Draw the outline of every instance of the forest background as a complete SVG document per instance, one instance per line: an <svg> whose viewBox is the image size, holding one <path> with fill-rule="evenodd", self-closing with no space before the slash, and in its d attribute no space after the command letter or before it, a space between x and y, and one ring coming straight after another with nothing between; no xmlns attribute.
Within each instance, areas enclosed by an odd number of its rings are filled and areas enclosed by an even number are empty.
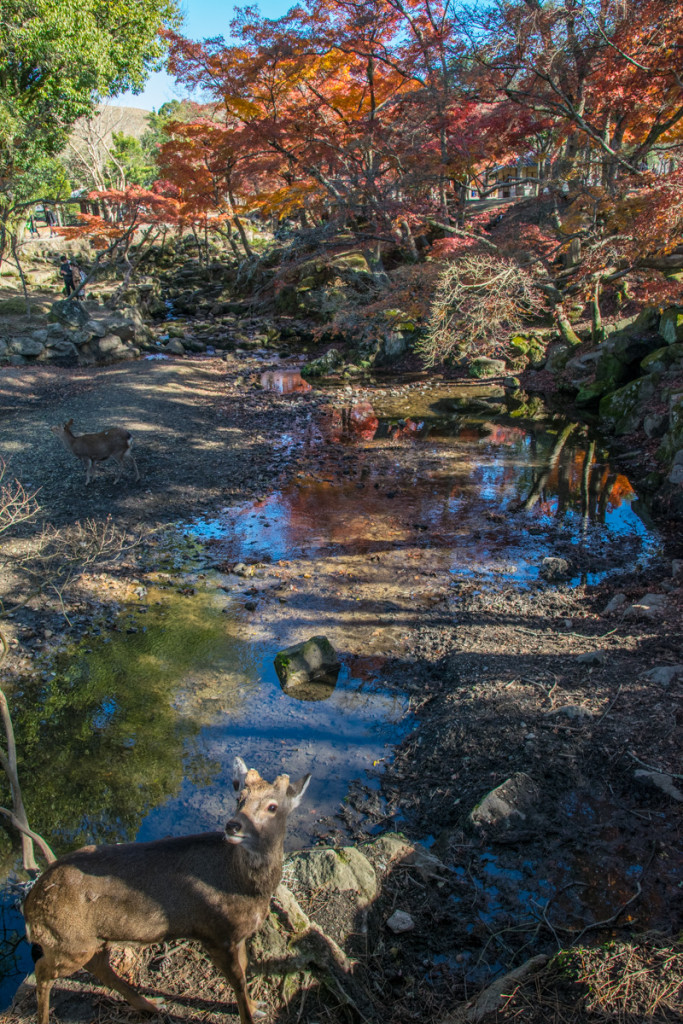
<svg viewBox="0 0 683 1024"><path fill-rule="evenodd" d="M566 341L578 341L571 320L590 314L594 341L602 338L604 308L675 300L681 217L682 23L680 5L663 0L565 0L551 4L527 0L482 5L420 0L311 0L279 18L266 18L255 7L235 10L229 36L193 41L180 34L180 16L172 0L58 5L51 0L11 0L0 39L5 70L0 81L0 254L15 258L27 214L38 203L73 203L74 185L96 202L71 231L109 249L157 239L165 228L197 230L223 240L237 259L255 259L244 218L269 229L273 237L289 229L298 257L329 259L350 247L362 254L373 280L370 302L335 311L334 326L341 330L392 314L428 325L421 352L431 363L467 349L486 350L503 332L550 321ZM147 74L164 61L180 87L196 99L163 104L140 139L114 132L103 159L83 160L69 140L97 130L96 102L144 85ZM486 201L500 197L502 182L510 198L527 197L523 215L503 209L493 218ZM271 284L276 294L297 276L291 252Z"/></svg>

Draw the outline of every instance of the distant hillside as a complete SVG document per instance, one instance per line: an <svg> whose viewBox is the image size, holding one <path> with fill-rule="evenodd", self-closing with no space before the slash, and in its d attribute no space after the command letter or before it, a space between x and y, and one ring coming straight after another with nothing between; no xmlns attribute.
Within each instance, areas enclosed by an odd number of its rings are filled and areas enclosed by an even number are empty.
<svg viewBox="0 0 683 1024"><path fill-rule="evenodd" d="M74 126L68 143L62 155L72 182L76 188L104 188L103 171L111 157L112 138L116 132L139 139L145 134L149 127L147 119L151 112L139 108L106 104L100 104L92 117L80 119Z"/></svg>
<svg viewBox="0 0 683 1024"><path fill-rule="evenodd" d="M100 104L97 109L98 111L95 119L98 124L98 133L108 144L114 132L122 132L129 136L140 138L148 128L147 118L151 112L139 108L104 104Z"/></svg>

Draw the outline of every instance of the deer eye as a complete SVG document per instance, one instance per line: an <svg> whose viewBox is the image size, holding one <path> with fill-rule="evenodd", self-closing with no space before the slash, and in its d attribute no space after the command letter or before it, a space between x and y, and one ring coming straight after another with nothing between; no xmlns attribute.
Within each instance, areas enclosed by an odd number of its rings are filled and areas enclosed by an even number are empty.
<svg viewBox="0 0 683 1024"><path fill-rule="evenodd" d="M276 803L272 803L267 806L267 811L272 814L276 813L278 806Z"/></svg>

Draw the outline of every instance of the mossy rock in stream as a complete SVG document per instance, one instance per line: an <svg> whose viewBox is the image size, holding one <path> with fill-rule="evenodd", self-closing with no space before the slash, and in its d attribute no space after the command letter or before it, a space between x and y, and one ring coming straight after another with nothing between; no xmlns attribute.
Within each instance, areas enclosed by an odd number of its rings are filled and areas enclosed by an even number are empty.
<svg viewBox="0 0 683 1024"><path fill-rule="evenodd" d="M548 411L543 399L538 395L529 396L526 392L519 390L510 393L507 399L507 405L510 416L514 418L538 420L545 418Z"/></svg>
<svg viewBox="0 0 683 1024"><path fill-rule="evenodd" d="M648 410L646 405L658 394L660 379L660 374L650 374L628 384L603 398L600 402L599 409L601 418L611 422L613 431L617 435L630 434L638 428Z"/></svg>
<svg viewBox="0 0 683 1024"><path fill-rule="evenodd" d="M505 360L485 357L479 357L470 363L468 369L468 376L479 379L498 376L505 373L507 369L507 364Z"/></svg>
<svg viewBox="0 0 683 1024"><path fill-rule="evenodd" d="M277 654L274 663L275 669L283 689L306 700L324 699L329 696L334 688L340 668L340 663L332 644L325 636L319 635L285 649ZM321 688L318 692L317 683Z"/></svg>

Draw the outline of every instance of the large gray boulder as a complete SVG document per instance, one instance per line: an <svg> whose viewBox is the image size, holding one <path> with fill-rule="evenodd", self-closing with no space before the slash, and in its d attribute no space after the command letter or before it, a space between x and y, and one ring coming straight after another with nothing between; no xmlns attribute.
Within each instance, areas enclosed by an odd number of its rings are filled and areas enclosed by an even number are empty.
<svg viewBox="0 0 683 1024"><path fill-rule="evenodd" d="M79 362L79 351L71 341L65 339L60 341L54 341L50 345L45 347L44 351L37 357L37 362L51 363L62 366L76 366Z"/></svg>
<svg viewBox="0 0 683 1024"><path fill-rule="evenodd" d="M177 338L171 338L164 348L164 351L170 354L177 355L185 355L185 348L183 343Z"/></svg>
<svg viewBox="0 0 683 1024"><path fill-rule="evenodd" d="M68 338L70 333L64 326L62 323L56 322L48 324L45 333L45 344L49 346L54 343L60 342Z"/></svg>
<svg viewBox="0 0 683 1024"><path fill-rule="evenodd" d="M39 341L31 337L21 337L10 342L10 352L29 358L39 356L44 350L44 345Z"/></svg>
<svg viewBox="0 0 683 1024"><path fill-rule="evenodd" d="M84 327L91 317L80 301L69 299L55 301L50 308L49 319L52 322L57 322L71 328L80 328Z"/></svg>
<svg viewBox="0 0 683 1024"><path fill-rule="evenodd" d="M309 892L323 891L327 893L348 891L358 894L366 902L372 901L377 895L378 886L375 870L366 856L353 846L339 849L317 849L291 854L286 865L283 881L290 887L294 886Z"/></svg>

